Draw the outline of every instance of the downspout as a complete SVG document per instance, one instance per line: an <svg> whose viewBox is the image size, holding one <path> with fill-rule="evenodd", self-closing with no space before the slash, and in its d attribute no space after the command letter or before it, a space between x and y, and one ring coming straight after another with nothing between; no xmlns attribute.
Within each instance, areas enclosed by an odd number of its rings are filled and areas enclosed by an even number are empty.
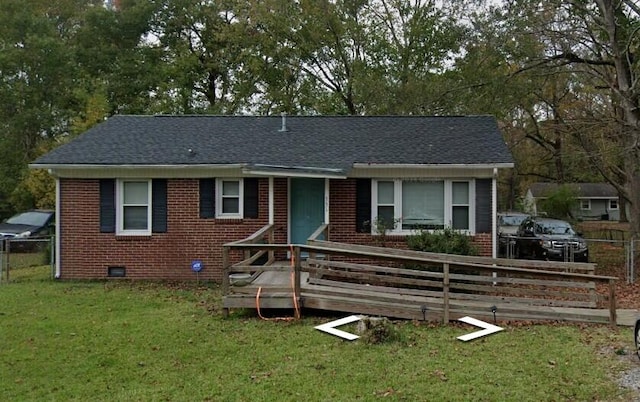
<svg viewBox="0 0 640 402"><path fill-rule="evenodd" d="M497 258L497 183L498 169L494 167L493 171L492 188L492 258Z"/></svg>
<svg viewBox="0 0 640 402"><path fill-rule="evenodd" d="M60 254L61 244L60 240L61 236L60 223L61 196L60 185L60 180L57 176L55 180L56 184L56 196L55 219L55 276L54 274L55 279L59 279L61 275Z"/></svg>

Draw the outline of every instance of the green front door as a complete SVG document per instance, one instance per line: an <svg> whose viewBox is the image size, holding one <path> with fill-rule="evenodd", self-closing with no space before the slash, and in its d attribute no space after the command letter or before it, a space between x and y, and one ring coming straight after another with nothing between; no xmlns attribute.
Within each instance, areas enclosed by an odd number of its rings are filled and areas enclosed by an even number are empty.
<svg viewBox="0 0 640 402"><path fill-rule="evenodd" d="M305 244L307 239L320 225L324 223L324 215L325 179L293 178L290 181L290 243L297 244Z"/></svg>

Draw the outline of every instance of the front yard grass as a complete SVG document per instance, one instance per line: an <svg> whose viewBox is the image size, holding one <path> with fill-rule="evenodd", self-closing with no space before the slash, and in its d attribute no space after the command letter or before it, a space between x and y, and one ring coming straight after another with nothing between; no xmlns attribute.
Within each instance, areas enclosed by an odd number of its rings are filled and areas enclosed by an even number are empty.
<svg viewBox="0 0 640 402"><path fill-rule="evenodd" d="M422 322L394 321L402 341L376 345L345 341L312 328L337 317L303 315L299 321L263 321L249 312L235 311L226 320L220 312L221 294L215 285L145 283L124 281L96 282L52 282L49 267L13 270L11 283L0 283L0 400L239 401L343 401L366 400L492 401L631 400L631 396L620 389L614 379L626 364L615 355L632 353L632 331L628 328L553 324L501 323L505 331L464 344L455 337L477 330L465 324L442 325Z"/></svg>

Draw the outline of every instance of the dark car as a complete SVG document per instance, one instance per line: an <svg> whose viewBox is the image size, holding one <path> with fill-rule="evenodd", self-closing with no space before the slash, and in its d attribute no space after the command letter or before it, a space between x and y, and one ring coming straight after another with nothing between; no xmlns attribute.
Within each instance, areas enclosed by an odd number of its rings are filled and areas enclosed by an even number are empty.
<svg viewBox="0 0 640 402"><path fill-rule="evenodd" d="M521 224L516 235L516 242L515 246L517 258L523 258L580 262L588 262L588 249L586 241L577 233L574 230L570 223L562 220L542 217L528 217Z"/></svg>
<svg viewBox="0 0 640 402"><path fill-rule="evenodd" d="M635 343L636 353L640 359L640 318L635 322L634 337Z"/></svg>
<svg viewBox="0 0 640 402"><path fill-rule="evenodd" d="M506 256L511 257L514 253L513 247L515 244L515 240L518 229L520 225L529 215L521 212L503 212L498 213L497 220L498 244L498 254L501 256Z"/></svg>
<svg viewBox="0 0 640 402"><path fill-rule="evenodd" d="M0 224L0 239L4 245L4 240L10 240L10 248L13 250L27 250L35 247L38 244L29 240L44 238L48 237L54 233L55 223L55 215L53 211L49 210L31 210L14 215Z"/></svg>

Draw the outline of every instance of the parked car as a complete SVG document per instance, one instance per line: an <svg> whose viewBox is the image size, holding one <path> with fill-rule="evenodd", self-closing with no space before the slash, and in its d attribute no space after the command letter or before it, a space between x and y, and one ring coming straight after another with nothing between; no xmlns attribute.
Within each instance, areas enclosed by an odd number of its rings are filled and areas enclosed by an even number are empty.
<svg viewBox="0 0 640 402"><path fill-rule="evenodd" d="M568 222L561 220L543 217L528 217L521 223L516 234L516 239L515 250L517 258L525 258L547 260L571 261L578 262L588 262L588 249L586 241L578 234Z"/></svg>
<svg viewBox="0 0 640 402"><path fill-rule="evenodd" d="M10 246L11 250L20 251L28 251L37 247L38 243L30 240L45 238L53 234L55 229L55 216L54 211L37 209L19 213L9 218L0 224L0 239L4 247L4 240L10 240Z"/></svg>
<svg viewBox="0 0 640 402"><path fill-rule="evenodd" d="M520 212L500 212L497 217L498 247L498 255L503 256L509 256L513 253L513 249L509 253L509 245L515 245L515 238L520 224L530 215Z"/></svg>
<svg viewBox="0 0 640 402"><path fill-rule="evenodd" d="M636 353L640 359L640 318L638 318L635 324L634 335Z"/></svg>

